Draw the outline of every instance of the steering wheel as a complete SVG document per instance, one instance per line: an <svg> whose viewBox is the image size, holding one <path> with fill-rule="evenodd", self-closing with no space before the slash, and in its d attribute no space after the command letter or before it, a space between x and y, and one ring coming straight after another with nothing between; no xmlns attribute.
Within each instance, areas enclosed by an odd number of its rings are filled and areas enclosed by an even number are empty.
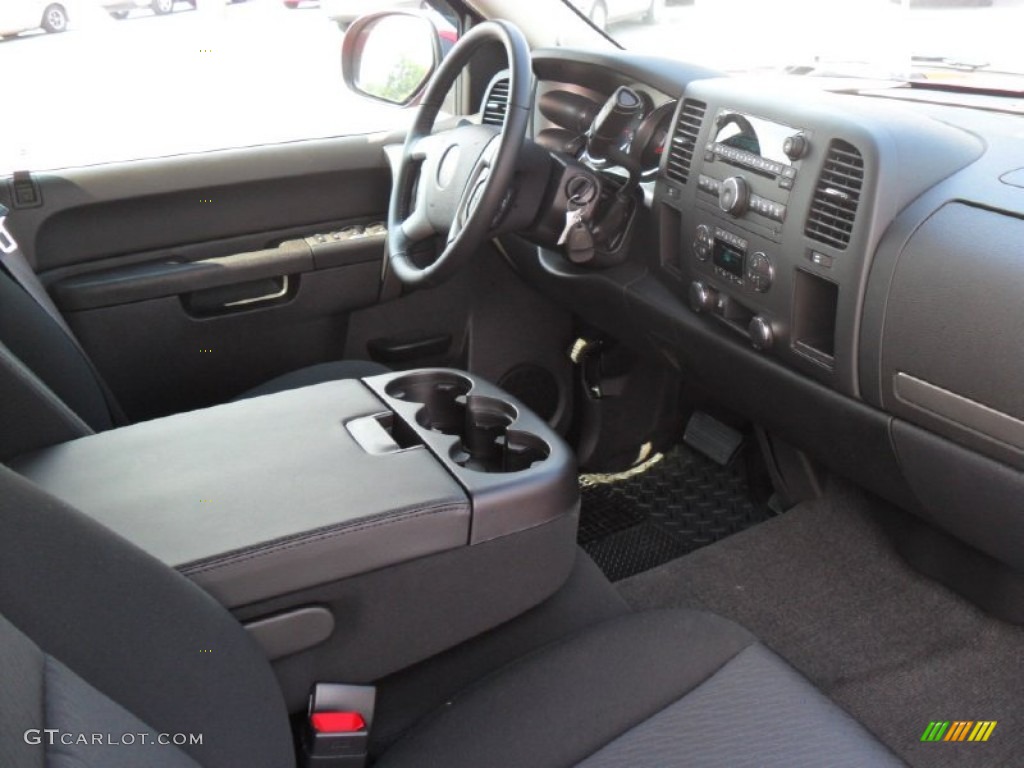
<svg viewBox="0 0 1024 768"><path fill-rule="evenodd" d="M452 48L431 79L403 147L391 195L388 216L388 258L394 274L407 287L434 285L451 276L498 226L511 203L517 160L524 142L531 109L531 65L529 47L520 30L505 21L490 21L477 25ZM445 97L458 75L482 46L495 42L503 44L507 55L510 81L508 105L502 126L464 125L434 134L433 127ZM445 237L443 250L431 264L420 267L412 257L418 246L439 237Z"/></svg>

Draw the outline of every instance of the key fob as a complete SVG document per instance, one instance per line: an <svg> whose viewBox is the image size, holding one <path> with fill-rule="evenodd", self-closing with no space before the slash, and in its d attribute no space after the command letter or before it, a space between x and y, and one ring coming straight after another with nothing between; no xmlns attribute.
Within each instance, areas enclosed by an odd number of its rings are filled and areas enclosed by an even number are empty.
<svg viewBox="0 0 1024 768"><path fill-rule="evenodd" d="M566 245L568 258L574 263L583 264L593 260L595 254L594 245L594 239L587 222L579 221L569 231Z"/></svg>

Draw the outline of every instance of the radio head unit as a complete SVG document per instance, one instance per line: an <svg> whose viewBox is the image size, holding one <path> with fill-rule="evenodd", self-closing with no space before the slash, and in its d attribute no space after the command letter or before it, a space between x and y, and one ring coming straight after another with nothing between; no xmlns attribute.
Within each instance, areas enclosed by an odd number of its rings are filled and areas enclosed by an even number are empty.
<svg viewBox="0 0 1024 768"><path fill-rule="evenodd" d="M797 128L756 116L728 109L721 109L715 118L714 132L706 150L706 160L718 160L771 177L790 176L786 170L804 155L808 146L805 134Z"/></svg>
<svg viewBox="0 0 1024 768"><path fill-rule="evenodd" d="M712 128L705 145L697 181L698 201L717 216L743 220L747 227L776 241L787 218L789 198L801 165L798 161L806 155L810 146L809 132L792 126L732 109L722 108L717 111Z"/></svg>

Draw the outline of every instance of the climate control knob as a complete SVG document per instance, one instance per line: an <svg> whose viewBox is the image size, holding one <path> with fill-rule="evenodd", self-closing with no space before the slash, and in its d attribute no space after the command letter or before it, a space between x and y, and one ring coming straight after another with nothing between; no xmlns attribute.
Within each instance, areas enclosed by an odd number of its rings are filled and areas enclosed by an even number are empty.
<svg viewBox="0 0 1024 768"><path fill-rule="evenodd" d="M752 346L759 351L766 351L772 347L774 340L774 332L770 322L762 316L758 315L751 320L748 326L748 332Z"/></svg>
<svg viewBox="0 0 1024 768"><path fill-rule="evenodd" d="M746 276L748 281L756 292L763 293L769 290L774 280L774 267L769 257L762 251L757 251L748 260L746 271Z"/></svg>
<svg viewBox="0 0 1024 768"><path fill-rule="evenodd" d="M747 210L750 198L749 185L743 177L735 176L726 179L722 182L719 192L719 208L732 216L738 217L744 214Z"/></svg>
<svg viewBox="0 0 1024 768"><path fill-rule="evenodd" d="M696 230L696 236L693 245L695 254L700 261L706 261L711 255L714 243L714 238L710 227L705 224L700 224Z"/></svg>
<svg viewBox="0 0 1024 768"><path fill-rule="evenodd" d="M692 309L696 312L711 312L717 307L718 301L718 292L701 281L696 281L691 284L689 291L689 302Z"/></svg>

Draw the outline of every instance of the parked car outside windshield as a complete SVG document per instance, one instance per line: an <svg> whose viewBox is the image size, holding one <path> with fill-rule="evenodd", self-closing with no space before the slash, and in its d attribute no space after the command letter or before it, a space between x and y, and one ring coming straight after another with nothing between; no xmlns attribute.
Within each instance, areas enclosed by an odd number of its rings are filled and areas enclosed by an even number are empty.
<svg viewBox="0 0 1024 768"><path fill-rule="evenodd" d="M42 30L48 33L65 32L69 23L68 3L63 0L3 0L0 4L0 38L9 38L28 31Z"/></svg>

